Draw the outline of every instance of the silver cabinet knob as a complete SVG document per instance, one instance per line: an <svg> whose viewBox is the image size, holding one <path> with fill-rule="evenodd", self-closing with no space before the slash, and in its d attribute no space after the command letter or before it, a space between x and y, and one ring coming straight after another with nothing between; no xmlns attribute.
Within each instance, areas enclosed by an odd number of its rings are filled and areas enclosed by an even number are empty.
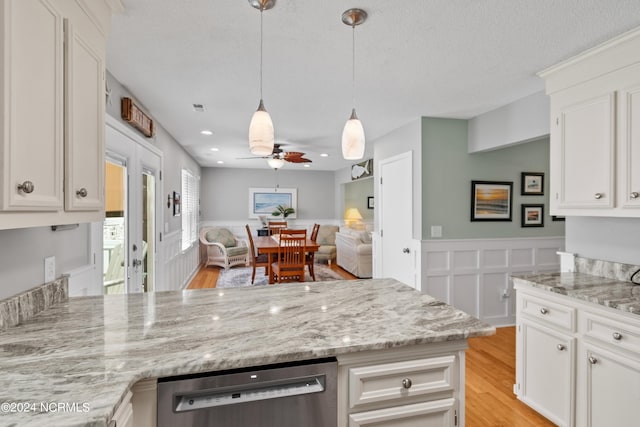
<svg viewBox="0 0 640 427"><path fill-rule="evenodd" d="M22 191L24 193L28 194L33 192L35 188L34 184L30 181L26 181L17 186L18 191Z"/></svg>
<svg viewBox="0 0 640 427"><path fill-rule="evenodd" d="M402 384L403 388L408 389L410 389L412 385L412 382L410 378L405 378L402 380Z"/></svg>
<svg viewBox="0 0 640 427"><path fill-rule="evenodd" d="M562 351L566 350L566 346L562 344L558 344L557 347L558 350L561 351Z"/></svg>
<svg viewBox="0 0 640 427"><path fill-rule="evenodd" d="M595 193L594 197L596 198L594 199L600 199L604 196L603 195L602 193Z"/></svg>
<svg viewBox="0 0 640 427"><path fill-rule="evenodd" d="M594 357L592 356L591 355L588 359L590 363L594 365L597 364L598 360Z"/></svg>
<svg viewBox="0 0 640 427"><path fill-rule="evenodd" d="M618 332L614 332L612 335L614 340L620 341L622 338L622 334Z"/></svg>
<svg viewBox="0 0 640 427"><path fill-rule="evenodd" d="M138 259L133 259L132 263L134 267L138 267L139 266L142 264L142 260Z"/></svg>
<svg viewBox="0 0 640 427"><path fill-rule="evenodd" d="M88 193L88 192L86 188L81 188L81 189L76 191L76 195L79 197L83 198L87 197Z"/></svg>
<svg viewBox="0 0 640 427"><path fill-rule="evenodd" d="M640 195L640 193L636 192L631 192L630 197L631 199L635 199L639 197Z"/></svg>
<svg viewBox="0 0 640 427"><path fill-rule="evenodd" d="M406 254L410 253L410 249L408 248L404 248L403 247L402 252Z"/></svg>
<svg viewBox="0 0 640 427"><path fill-rule="evenodd" d="M548 314L549 310L548 312L548 309L544 308L541 308L540 311L540 313L544 315Z"/></svg>

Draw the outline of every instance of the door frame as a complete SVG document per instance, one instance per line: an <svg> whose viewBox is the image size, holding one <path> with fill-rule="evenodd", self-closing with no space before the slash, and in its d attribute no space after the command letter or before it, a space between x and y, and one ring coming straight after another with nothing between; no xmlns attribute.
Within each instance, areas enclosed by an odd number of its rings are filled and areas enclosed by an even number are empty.
<svg viewBox="0 0 640 427"><path fill-rule="evenodd" d="M156 186L156 201L155 206L156 214L155 223L156 243L155 247L156 251L154 258L155 262L154 268L155 274L153 290L164 289L162 281L165 274L159 274L158 267L164 265L162 235L164 220L164 212L162 200L162 194L164 194L162 175L162 171L164 168L164 161L163 152L144 139L138 134L119 120L107 114L105 116L105 125L120 133L140 146L158 156L160 160L160 168L158 171ZM102 222L91 223L90 240L91 251L94 255L96 269L96 273L95 283L99 284L100 291L102 291L102 286L103 281L102 277L104 268L102 257L95 255L103 253L103 231ZM129 188L128 193L129 200L142 197L141 188ZM105 136L105 162L108 148L108 142ZM96 293L99 287L96 284Z"/></svg>

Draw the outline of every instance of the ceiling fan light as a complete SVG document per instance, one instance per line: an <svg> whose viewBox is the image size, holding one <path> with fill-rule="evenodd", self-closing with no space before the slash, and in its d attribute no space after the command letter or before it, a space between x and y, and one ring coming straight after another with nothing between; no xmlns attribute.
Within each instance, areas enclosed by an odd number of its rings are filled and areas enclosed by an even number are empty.
<svg viewBox="0 0 640 427"><path fill-rule="evenodd" d="M346 123L342 135L342 152L344 160L358 160L364 158L365 142L365 136L362 124L355 114L355 109L354 109L350 118Z"/></svg>
<svg viewBox="0 0 640 427"><path fill-rule="evenodd" d="M249 130L250 152L254 155L263 156L267 156L272 154L274 147L274 128L272 120L269 114L265 109L261 99L257 110L253 115L250 123Z"/></svg>
<svg viewBox="0 0 640 427"><path fill-rule="evenodd" d="M283 167L285 163L285 161L284 160L280 158L274 157L275 158L271 158L267 159L267 162L270 167L274 169L279 169Z"/></svg>

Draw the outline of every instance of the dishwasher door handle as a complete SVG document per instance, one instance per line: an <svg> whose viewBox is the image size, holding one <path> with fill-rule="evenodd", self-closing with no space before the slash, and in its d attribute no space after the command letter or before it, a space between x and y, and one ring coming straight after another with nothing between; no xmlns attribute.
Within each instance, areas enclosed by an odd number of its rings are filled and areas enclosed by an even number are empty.
<svg viewBox="0 0 640 427"><path fill-rule="evenodd" d="M325 375L316 375L308 377L294 378L251 384L246 384L228 387L176 394L174 399L175 405L174 412L182 412L250 402L322 392L325 388Z"/></svg>

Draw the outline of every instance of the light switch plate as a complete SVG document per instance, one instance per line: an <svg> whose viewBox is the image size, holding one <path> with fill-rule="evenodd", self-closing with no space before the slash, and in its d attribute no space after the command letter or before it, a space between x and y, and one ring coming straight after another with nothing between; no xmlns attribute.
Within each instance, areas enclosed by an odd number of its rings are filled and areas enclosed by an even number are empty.
<svg viewBox="0 0 640 427"><path fill-rule="evenodd" d="M431 227L431 237L435 238L442 237L442 226L436 225L432 226Z"/></svg>
<svg viewBox="0 0 640 427"><path fill-rule="evenodd" d="M55 256L49 256L51 257L46 257L44 260L44 283L48 283L56 279L55 270Z"/></svg>

